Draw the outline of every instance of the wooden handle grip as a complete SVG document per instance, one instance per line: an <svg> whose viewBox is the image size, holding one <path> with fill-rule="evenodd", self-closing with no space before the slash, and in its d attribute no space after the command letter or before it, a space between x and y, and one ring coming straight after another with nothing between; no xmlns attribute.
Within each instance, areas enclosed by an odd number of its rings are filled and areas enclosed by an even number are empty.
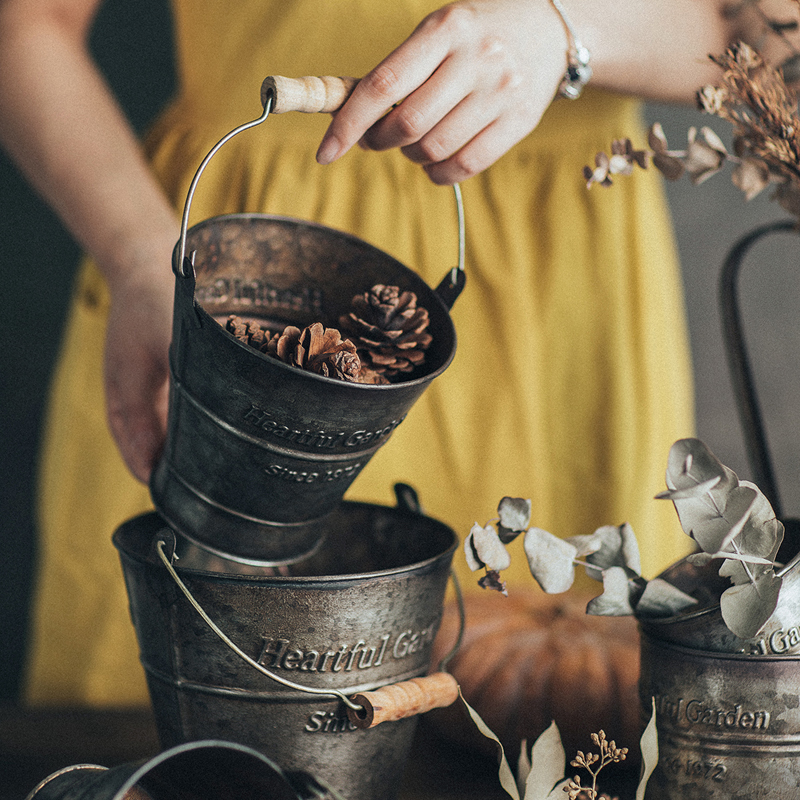
<svg viewBox="0 0 800 800"><path fill-rule="evenodd" d="M271 113L284 113L290 111L296 111L308 113L330 113L339 109L349 97L358 82L357 78L328 76L318 77L287 78L280 76L269 76L262 82L261 93L262 105L266 105L268 94L273 94Z"/></svg>
<svg viewBox="0 0 800 800"><path fill-rule="evenodd" d="M357 727L363 729L374 727L382 722L398 720L428 711L432 709L451 705L458 697L458 685L454 677L448 673L440 672L424 677L413 679L384 687L374 691L354 695L352 700L363 707L362 711L348 710L349 719Z"/></svg>

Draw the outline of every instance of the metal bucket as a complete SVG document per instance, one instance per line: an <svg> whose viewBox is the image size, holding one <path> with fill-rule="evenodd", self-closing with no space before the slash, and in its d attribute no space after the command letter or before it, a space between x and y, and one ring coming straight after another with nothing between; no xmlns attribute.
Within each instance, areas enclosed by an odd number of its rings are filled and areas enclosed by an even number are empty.
<svg viewBox="0 0 800 800"><path fill-rule="evenodd" d="M654 639L701 651L747 655L757 657L780 655L800 655L800 558L794 558L783 568L776 572L783 580L777 607L757 636L751 639L739 638L728 629L722 617L719 600L721 593L731 585L728 579L718 576L721 560L715 560L702 567L697 567L685 560L679 561L659 576L698 600L697 604L673 616L639 619L642 630Z"/></svg>
<svg viewBox="0 0 800 800"><path fill-rule="evenodd" d="M222 741L203 740L184 744L168 750L149 760L130 763L111 768L86 764L73 765L54 773L43 780L31 792L25 800L223 800L252 800L255 796L274 800L302 800L316 795L304 792L303 787L313 785L313 778L306 775L288 775L262 754L246 746Z"/></svg>
<svg viewBox="0 0 800 800"><path fill-rule="evenodd" d="M258 214L237 214L210 218L187 230L188 214L196 182L209 158L233 135L266 119L270 108L269 96L262 117L231 132L205 158L189 191L174 266L176 277L168 428L165 449L151 480L151 493L155 506L177 531L204 548L245 563L285 564L309 554L320 543L320 520L337 506L349 486L373 455L388 439L429 384L447 368L455 355L456 335L448 310L464 286L461 196L456 186L459 240L459 267L447 271L439 287L431 289L416 273L379 249L353 236L302 220ZM301 328L317 321L334 328L356 294L367 292L375 284L395 285L414 292L429 315L432 339L424 364L403 381L386 385L365 385L331 379L287 365L240 342L223 327L231 313L255 320L274 332L290 324Z"/></svg>
<svg viewBox="0 0 800 800"><path fill-rule="evenodd" d="M177 559L172 569L194 599L189 601L166 567L172 554L172 533L155 512L133 519L117 530L113 539L120 553L134 621L162 746L209 737L239 742L258 749L287 769L306 770L341 792L347 800L374 800L392 797L406 760L416 722L415 716L362 731L349 722L344 701L354 695L428 673L432 642L440 624L445 589L456 540L453 531L438 521L406 510L359 503L344 503L327 519L324 545L310 558L291 567L292 575L253 575L235 571L235 562L225 571L188 569Z"/></svg>
<svg viewBox="0 0 800 800"><path fill-rule="evenodd" d="M655 697L659 752L658 766L648 782L647 800L796 800L800 785L800 656L767 656L760 658L744 655L704 652L656 640L643 631L640 686L642 710L649 717Z"/></svg>

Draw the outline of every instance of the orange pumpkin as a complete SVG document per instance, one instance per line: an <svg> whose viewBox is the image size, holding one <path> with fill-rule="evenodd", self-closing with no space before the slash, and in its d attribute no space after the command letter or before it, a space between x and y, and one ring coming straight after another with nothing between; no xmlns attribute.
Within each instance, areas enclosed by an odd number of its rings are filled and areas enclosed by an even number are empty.
<svg viewBox="0 0 800 800"><path fill-rule="evenodd" d="M629 747L629 761L636 761L641 730L638 693L639 661L639 636L636 621L630 617L596 617L584 613L590 596L574 592L548 596L535 587L528 590L513 590L509 597L491 591L465 596L466 626L463 643L446 668L456 677L464 696L502 742L510 760L516 760L523 737L531 744L555 719L569 760L577 750L591 750L590 733L602 730L621 747ZM433 667L452 649L458 631L458 613L454 602L446 605L442 626L434 646ZM458 741L475 743L473 734L465 735L463 715L453 708L431 715L431 721L445 735Z"/></svg>

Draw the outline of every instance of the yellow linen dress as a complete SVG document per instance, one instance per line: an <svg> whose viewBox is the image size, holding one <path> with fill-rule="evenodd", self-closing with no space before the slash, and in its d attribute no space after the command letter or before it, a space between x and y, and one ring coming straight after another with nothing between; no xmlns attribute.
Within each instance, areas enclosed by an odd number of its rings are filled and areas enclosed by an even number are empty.
<svg viewBox="0 0 800 800"><path fill-rule="evenodd" d="M555 101L537 130L483 174L464 182L467 286L451 311L459 338L455 361L431 386L351 488L348 498L393 504L392 485L401 480L417 487L426 512L449 523L461 536L491 518L504 494L532 498L534 524L563 536L590 533L601 524L631 522L641 542L645 574L651 575L683 553L687 543L670 504L657 501L671 442L692 433L691 380L679 274L667 211L657 174L641 172L618 181L611 190L586 189L580 170L615 137L630 135L643 142L638 103L590 88L578 102ZM148 701L118 559L110 537L120 523L150 508L149 490L129 476L107 431L102 386L102 352L108 292L93 263L81 269L52 392L40 478L40 558L27 688L29 702L129 705ZM176 208L182 208L192 174L221 135L260 114L259 88L265 75L363 75L410 34L437 0L366 1L174 0L180 92L150 133L147 144L153 167ZM201 179L193 205L192 221L235 211L270 212L317 221L357 235L393 255L435 286L457 259L456 215L451 189L434 185L398 152L374 153L356 149L332 166L317 166L313 156L329 119L320 115L286 114L235 138L219 152ZM509 586L532 582L518 541ZM459 551L454 560L468 589L476 584Z"/></svg>

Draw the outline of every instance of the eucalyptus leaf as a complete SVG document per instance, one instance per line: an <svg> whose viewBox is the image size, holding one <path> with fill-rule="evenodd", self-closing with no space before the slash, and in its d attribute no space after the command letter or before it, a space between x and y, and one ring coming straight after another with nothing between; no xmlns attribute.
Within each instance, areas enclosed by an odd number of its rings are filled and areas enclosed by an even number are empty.
<svg viewBox="0 0 800 800"><path fill-rule="evenodd" d="M690 534L705 552L712 553L725 550L730 542L742 531L748 519L756 500L756 493L752 488L739 486L730 490L725 502L724 510L721 516L716 516L698 521L692 528Z"/></svg>
<svg viewBox="0 0 800 800"><path fill-rule="evenodd" d="M559 593L567 591L573 584L575 575L574 562L577 551L573 545L540 528L532 527L524 534L523 547L527 557L531 573L546 593Z"/></svg>
<svg viewBox="0 0 800 800"><path fill-rule="evenodd" d="M659 493L655 496L655 499L679 500L700 498L704 498L709 491L720 483L721 477L717 475L708 480L678 489L666 490Z"/></svg>
<svg viewBox="0 0 800 800"><path fill-rule="evenodd" d="M576 557L582 559L589 555L598 551L603 546L603 538L596 533L588 535L581 535L569 537L565 540L576 547L577 552Z"/></svg>
<svg viewBox="0 0 800 800"><path fill-rule="evenodd" d="M587 563L586 572L588 576L596 580L603 580L603 571L610 567L622 567L629 571L628 575L639 575L641 571L640 559L638 545L634 532L629 523L618 526L603 526L597 529L593 535L599 539L601 546L594 552L589 554L584 558Z"/></svg>
<svg viewBox="0 0 800 800"><path fill-rule="evenodd" d="M672 616L697 604L697 599L682 591L672 584L660 578L654 578L648 582L641 596L636 604L636 615L654 617Z"/></svg>
<svg viewBox="0 0 800 800"><path fill-rule="evenodd" d="M640 739L641 767L641 775L635 796L635 800L644 800L648 781L656 766L659 758L658 737L656 719L656 709L655 698L652 698L652 711L650 719Z"/></svg>
<svg viewBox="0 0 800 800"><path fill-rule="evenodd" d="M626 616L634 613L630 600L631 589L628 575L623 567L613 566L602 571L604 589L603 594L591 600L588 604L586 610L588 614L603 616Z"/></svg>
<svg viewBox="0 0 800 800"><path fill-rule="evenodd" d="M563 782L566 763L566 756L559 731L555 722L551 722L550 726L539 736L533 746L531 756L531 768L525 782L524 800L547 800L556 786Z"/></svg>
<svg viewBox="0 0 800 800"><path fill-rule="evenodd" d="M727 589L721 596L720 605L723 619L729 630L742 639L755 638L772 615L776 608L781 587L783 581L772 570L758 576L755 581L735 585Z"/></svg>
<svg viewBox="0 0 800 800"><path fill-rule="evenodd" d="M510 555L500 540L496 530L490 525L483 527L475 522L465 540L464 549L467 562L471 570L475 571L483 567L498 572L508 568L511 562Z"/></svg>
<svg viewBox="0 0 800 800"><path fill-rule="evenodd" d="M499 534L501 541L507 544L515 539L519 534L527 529L530 524L531 510L531 499L503 497L498 505L499 523Z"/></svg>
<svg viewBox="0 0 800 800"><path fill-rule="evenodd" d="M692 438L678 440L670 450L666 475L666 482L670 492L689 490L690 497L672 499L683 529L688 535L701 522L723 514L728 493L739 485L738 476L718 460L702 441ZM694 496L692 490L701 484L707 484L712 481L716 481L701 496Z"/></svg>

